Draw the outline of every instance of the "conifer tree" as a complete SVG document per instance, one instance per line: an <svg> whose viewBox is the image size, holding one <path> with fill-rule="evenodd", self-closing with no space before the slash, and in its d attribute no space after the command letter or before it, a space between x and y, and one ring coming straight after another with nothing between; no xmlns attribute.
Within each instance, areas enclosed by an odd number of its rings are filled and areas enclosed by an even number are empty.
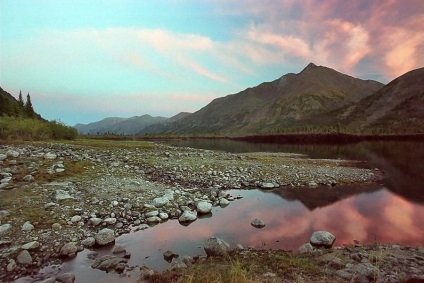
<svg viewBox="0 0 424 283"><path fill-rule="evenodd" d="M20 106L23 107L24 107L24 102L22 94L22 93L20 90L19 97L18 101Z"/></svg>
<svg viewBox="0 0 424 283"><path fill-rule="evenodd" d="M25 104L24 107L25 113L28 118L34 118L34 112L31 100L29 93L27 95L27 99Z"/></svg>

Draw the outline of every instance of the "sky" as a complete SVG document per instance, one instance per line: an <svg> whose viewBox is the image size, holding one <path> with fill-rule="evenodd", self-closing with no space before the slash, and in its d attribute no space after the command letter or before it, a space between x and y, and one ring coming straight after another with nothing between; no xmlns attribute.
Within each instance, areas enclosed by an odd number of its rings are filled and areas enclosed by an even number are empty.
<svg viewBox="0 0 424 283"><path fill-rule="evenodd" d="M19 93L30 94L35 110L47 119L60 121L69 125L93 122L108 117L131 117L145 114L170 117L182 111L195 112L216 98L239 92L262 82L275 80L287 73L299 73L310 61L362 79L372 79L386 83L410 70L424 66L424 0L303 0L126 0L0 0L0 87L17 97Z"/></svg>

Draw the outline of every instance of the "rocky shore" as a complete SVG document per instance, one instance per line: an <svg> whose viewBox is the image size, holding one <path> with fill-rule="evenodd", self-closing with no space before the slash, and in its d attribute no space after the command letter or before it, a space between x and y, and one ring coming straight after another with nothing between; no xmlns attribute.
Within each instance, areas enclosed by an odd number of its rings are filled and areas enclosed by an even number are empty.
<svg viewBox="0 0 424 283"><path fill-rule="evenodd" d="M341 247L332 247L336 237L327 231L317 231L311 235L310 241L293 252L278 250L259 250L240 246L232 247L222 239L212 238L207 240L204 247L208 257L195 258L176 255L170 251L166 252L172 256L172 268L167 271L160 273L144 268L140 282L273 282L320 282L324 283L335 282L368 283L372 282L381 283L394 283L403 282L412 283L424 282L424 247L413 248L397 245L387 245L379 244L363 246L358 243Z"/></svg>
<svg viewBox="0 0 424 283"><path fill-rule="evenodd" d="M377 169L358 168L353 161L312 159L301 155L277 153L261 153L239 154L184 148L179 148L148 142L122 142L79 140L67 143L36 143L4 144L0 146L0 266L0 281L12 281L23 276L36 274L41 267L72 257L84 249L113 243L116 237L121 234L155 225L168 219L174 219L183 223L195 221L199 214L208 214L213 206L226 206L237 198L222 190L237 188L252 188L273 189L281 187L304 187L333 186L370 183L382 179L382 173ZM121 250L115 257L97 259L93 268L121 272L128 268L125 264L130 254ZM63 282L72 281L72 274L64 276Z"/></svg>

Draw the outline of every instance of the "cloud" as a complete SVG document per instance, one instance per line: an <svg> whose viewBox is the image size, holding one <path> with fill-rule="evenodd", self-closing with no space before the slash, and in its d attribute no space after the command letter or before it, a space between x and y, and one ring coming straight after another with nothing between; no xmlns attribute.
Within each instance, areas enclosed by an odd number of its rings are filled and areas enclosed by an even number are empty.
<svg viewBox="0 0 424 283"><path fill-rule="evenodd" d="M420 0L395 1L368 1L364 0L354 1L329 0L325 1L315 0L304 1L282 0L257 1L249 0L247 1L216 1L216 10L225 15L250 15L252 19L251 24L240 31L238 41L244 45L241 49L250 59L259 64L286 64L295 65L301 62L305 64L311 61L334 68L352 75L360 76L364 74L381 74L385 81L391 80L407 71L424 65L424 29L424 6Z"/></svg>

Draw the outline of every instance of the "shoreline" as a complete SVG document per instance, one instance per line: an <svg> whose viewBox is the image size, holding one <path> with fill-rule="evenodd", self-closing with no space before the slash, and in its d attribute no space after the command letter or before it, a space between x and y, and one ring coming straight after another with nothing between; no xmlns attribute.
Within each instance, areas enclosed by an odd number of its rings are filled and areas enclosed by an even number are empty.
<svg viewBox="0 0 424 283"><path fill-rule="evenodd" d="M303 187L355 185L373 183L384 177L380 171L353 167L356 163L351 161L310 159L305 156L296 154L266 153L234 154L185 148L177 148L149 142L133 143L85 140L70 142L7 144L0 149L7 157L1 163L3 170L16 167L16 172L10 170L12 179L7 182L6 191L0 192L2 208L9 214L1 216L1 225L10 224L10 228L1 234L1 267L6 271L0 280L12 280L27 275L36 273L39 268L51 262L75 256L82 249L92 247L93 242L87 243L87 239L94 238L103 227L114 231L114 237L129 232L129 225L144 225L159 223L168 218L179 218L183 211L196 211L196 199L203 199L214 205L225 204L230 196L220 193L224 189L256 188L271 189L282 187ZM27 256L26 261L17 259L22 253ZM124 193L125 197L119 197L118 191ZM182 208L177 202L183 203L186 208ZM167 204L160 205L161 198ZM65 246L70 249L64 251Z"/></svg>

